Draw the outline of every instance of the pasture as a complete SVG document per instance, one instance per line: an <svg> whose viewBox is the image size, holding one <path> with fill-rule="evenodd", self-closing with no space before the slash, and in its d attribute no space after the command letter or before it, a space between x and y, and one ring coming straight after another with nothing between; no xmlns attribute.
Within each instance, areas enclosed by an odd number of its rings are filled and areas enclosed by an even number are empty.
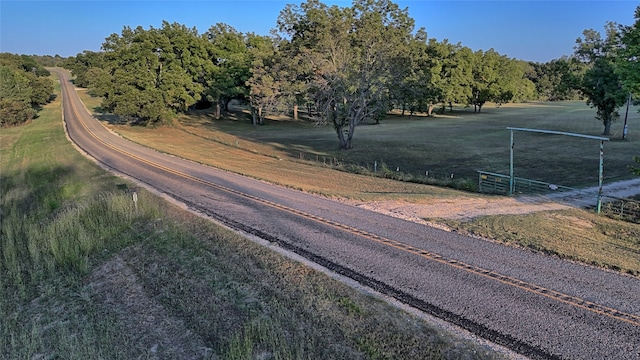
<svg viewBox="0 0 640 360"><path fill-rule="evenodd" d="M262 126L253 127L244 119L231 118L215 120L202 113L180 119L185 127L197 127L191 131L206 136L206 130L227 133L240 139L270 147L261 151L283 154L290 158L324 162L331 161L366 168L370 172L389 170L417 180L454 178L477 182L477 170L508 174L510 133L506 127L532 128L601 136L603 128L601 122L594 118L596 112L582 102L508 104L498 108L487 104L481 113L474 113L470 108L455 107L452 113L447 111L434 117L390 115L379 124L363 123L356 128L352 150L338 151L335 132L330 125L317 126L308 121L294 122L287 118L272 119ZM518 177L576 187L598 185L599 145L598 141L563 136L515 132L515 173ZM629 169L634 165L633 156L640 156L640 115L637 107L630 107L628 121L630 131L626 141L621 140L625 108L621 109L621 118L613 124L610 139L604 146L604 169L605 183L633 177Z"/></svg>

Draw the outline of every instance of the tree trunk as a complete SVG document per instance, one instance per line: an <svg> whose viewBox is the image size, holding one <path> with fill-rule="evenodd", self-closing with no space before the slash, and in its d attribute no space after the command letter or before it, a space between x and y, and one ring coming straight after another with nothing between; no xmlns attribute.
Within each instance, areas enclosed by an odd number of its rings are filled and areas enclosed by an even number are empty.
<svg viewBox="0 0 640 360"><path fill-rule="evenodd" d="M612 122L609 118L609 120L604 120L603 122L604 126L604 130L603 135L608 136L611 134L611 126Z"/></svg>
<svg viewBox="0 0 640 360"><path fill-rule="evenodd" d="M339 125L336 124L335 128L339 141L339 149L342 150L346 150L347 148L347 141L345 135L345 130L343 126Z"/></svg>
<svg viewBox="0 0 640 360"><path fill-rule="evenodd" d="M345 123L344 119L338 119L338 115L334 109L330 115L339 140L339 150L349 150L351 145L350 140L350 136L345 136L348 131L345 127Z"/></svg>
<svg viewBox="0 0 640 360"><path fill-rule="evenodd" d="M347 128L346 130L344 126L338 126L340 127L336 127L337 134L339 139L339 149L342 150L348 150L352 148L352 142L353 132L348 129Z"/></svg>
<svg viewBox="0 0 640 360"><path fill-rule="evenodd" d="M257 125L257 117L256 110L252 105L251 109L252 121L252 125L255 126Z"/></svg>
<svg viewBox="0 0 640 360"><path fill-rule="evenodd" d="M352 148L352 137L353 136L349 135L346 140L346 142L344 148L346 150L348 150Z"/></svg>
<svg viewBox="0 0 640 360"><path fill-rule="evenodd" d="M355 121L351 120L349 124L349 130L347 136L347 140L345 149L348 150L352 148L352 140L355 130Z"/></svg>
<svg viewBox="0 0 640 360"><path fill-rule="evenodd" d="M229 110L229 103L230 103L232 99L230 98L226 98L224 101L224 105L223 110L226 112L230 111Z"/></svg>

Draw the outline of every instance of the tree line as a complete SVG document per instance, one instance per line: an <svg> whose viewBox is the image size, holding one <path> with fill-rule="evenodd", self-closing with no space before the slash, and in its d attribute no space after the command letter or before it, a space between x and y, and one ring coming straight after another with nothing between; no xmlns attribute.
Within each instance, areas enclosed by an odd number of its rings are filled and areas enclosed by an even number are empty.
<svg viewBox="0 0 640 360"><path fill-rule="evenodd" d="M577 41L574 54L542 64L508 58L492 49L474 51L465 46L428 38L425 28L416 29L407 9L402 9L389 0L354 0L351 7L329 6L317 0L309 0L298 5L287 5L281 12L272 33L267 36L239 32L229 25L218 23L202 34L181 24L164 22L160 28L124 27L121 33L107 36L100 52L85 51L67 59L64 66L71 70L76 85L88 88L91 93L103 99L102 108L133 122L152 125L164 123L192 108L214 106L218 117L235 98L250 105L254 124L261 124L270 114L287 113L297 118L300 107L317 121L333 125L342 149L350 149L356 126L363 121L379 121L390 109L399 109L405 114L453 111L453 104L468 105L479 113L487 102L499 104L536 100L550 101L584 99L595 109L607 135L619 108L631 93L640 96L640 70L638 66L640 27L637 20L631 27L607 23L605 36L594 30L586 30ZM636 20L640 18L640 6L636 11Z"/></svg>
<svg viewBox="0 0 640 360"><path fill-rule="evenodd" d="M36 117L39 107L47 103L53 99L53 81L47 77L51 74L31 56L0 53L0 127L21 125Z"/></svg>

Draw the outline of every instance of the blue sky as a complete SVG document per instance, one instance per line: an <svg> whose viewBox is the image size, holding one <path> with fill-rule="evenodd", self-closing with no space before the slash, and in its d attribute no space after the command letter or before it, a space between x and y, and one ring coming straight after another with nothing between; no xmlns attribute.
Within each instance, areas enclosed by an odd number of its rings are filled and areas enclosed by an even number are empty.
<svg viewBox="0 0 640 360"><path fill-rule="evenodd" d="M220 22L230 25L242 32L252 32L266 35L275 25L279 13L287 3L298 4L302 1L257 0L143 1L60 1L0 0L0 52L27 54L73 56L85 50L99 51L104 39L112 33L120 33L124 26L160 27L163 20L197 28L201 34L211 26ZM461 44L475 50L492 48L503 55L522 60L546 62L572 53L576 38L581 37L583 30L590 28L602 32L607 21L630 25L634 23L634 12L640 1L518 1L467 1L395 0L401 8L408 7L410 16L416 21L416 28L425 27L429 37ZM324 0L327 5L351 6L351 1Z"/></svg>

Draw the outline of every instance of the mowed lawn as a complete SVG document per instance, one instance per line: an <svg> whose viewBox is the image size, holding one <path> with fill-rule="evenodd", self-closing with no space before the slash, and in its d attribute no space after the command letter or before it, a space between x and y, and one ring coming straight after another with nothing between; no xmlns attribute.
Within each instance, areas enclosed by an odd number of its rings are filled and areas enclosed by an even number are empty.
<svg viewBox="0 0 640 360"><path fill-rule="evenodd" d="M175 123L180 129L209 140L270 157L315 161L325 164L356 165L370 172L387 170L419 180L430 179L467 181L477 185L479 170L509 175L509 158L510 132L507 127L538 129L597 136L601 136L604 128L601 122L595 118L596 112L582 101L507 104L500 107L490 104L484 106L481 113L474 113L472 108L458 106L432 117L402 115L394 111L379 123L365 122L356 128L352 150L338 150L337 136L330 123L321 125L302 116L298 122L283 116L269 118L263 126L251 126L249 111L240 107L231 109L240 110L220 119L214 119L211 111L194 111L189 115L180 117ZM598 180L600 143L596 140L565 136L515 131L514 136L514 174L519 177L573 187L597 186ZM629 132L626 140L622 141L623 125L627 107L620 108L620 118L613 123L609 140L604 143L604 183L633 178L631 167L638 166L634 161L634 156L640 156L640 107L632 105L628 111L627 121ZM144 142L149 133L147 129L121 128L117 130L139 142ZM100 101L80 92L89 109L98 109ZM203 154L201 161L207 162L207 155ZM185 144L173 144L174 149ZM159 148L171 144L156 144ZM214 148L208 156L214 156ZM330 180L325 185L332 187Z"/></svg>

